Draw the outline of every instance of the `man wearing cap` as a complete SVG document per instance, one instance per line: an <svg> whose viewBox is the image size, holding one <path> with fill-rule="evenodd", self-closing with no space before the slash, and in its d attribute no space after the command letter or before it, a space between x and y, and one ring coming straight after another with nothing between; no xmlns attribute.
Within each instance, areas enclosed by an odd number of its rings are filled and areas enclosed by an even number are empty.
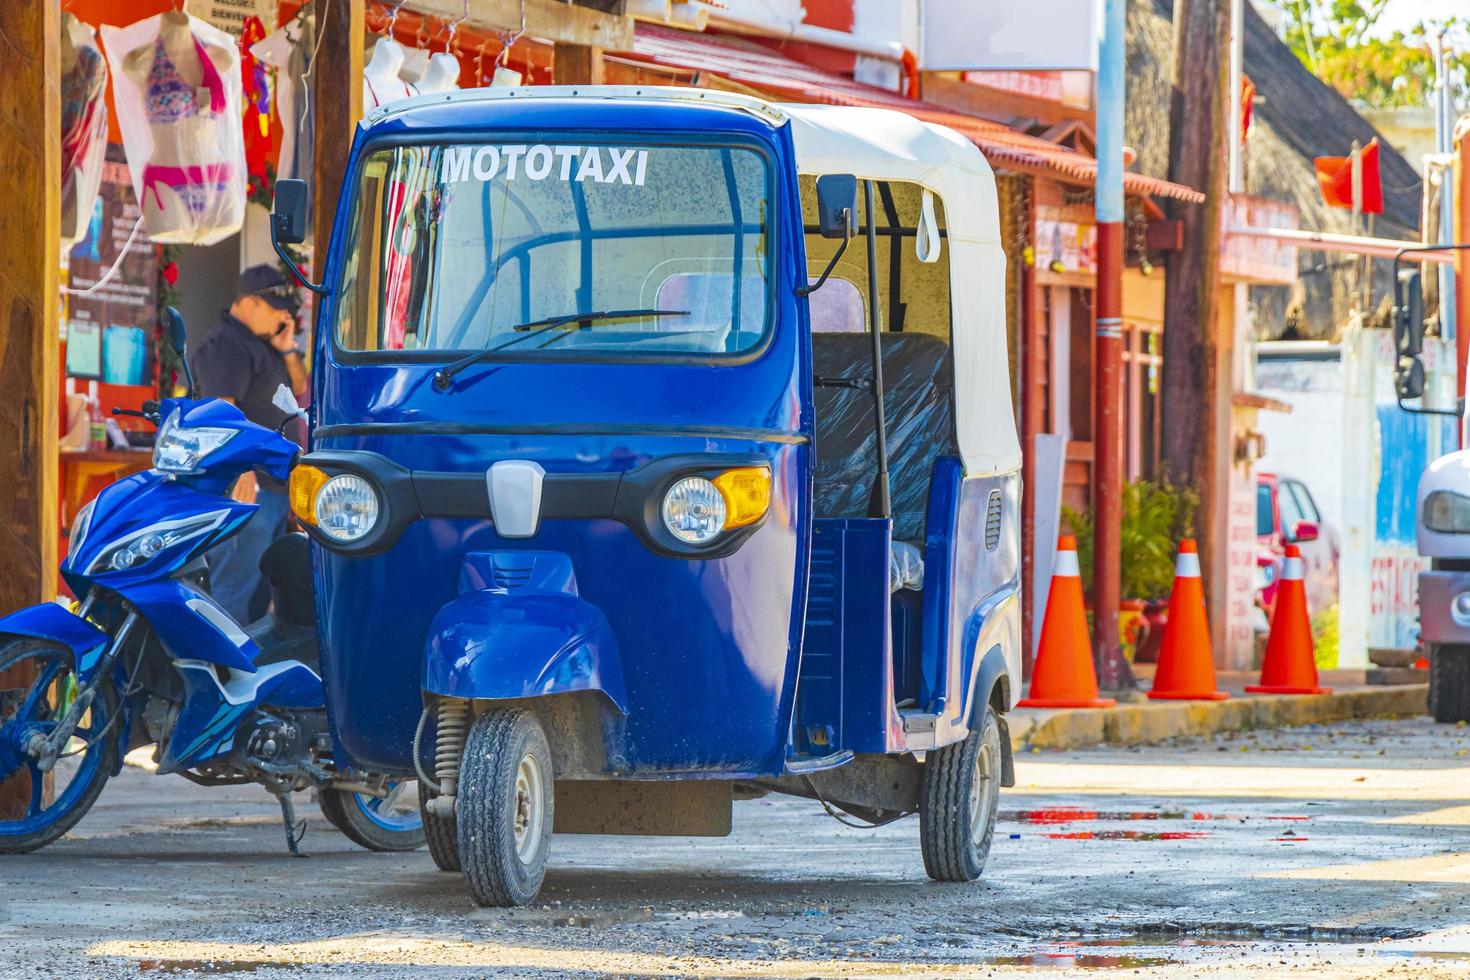
<svg viewBox="0 0 1470 980"><path fill-rule="evenodd" d="M307 378L303 357L296 343L298 295L290 282L275 267L261 263L242 272L235 299L190 358L201 397L217 397L235 404L252 422L275 430L289 417L271 402L279 386L285 383L298 397L306 392ZM270 544L285 531L288 503L285 485L265 473L246 472L233 491L234 499L258 504L259 510L236 535L208 552L213 598L240 623L249 624L267 613L270 591L259 570L259 561Z"/></svg>

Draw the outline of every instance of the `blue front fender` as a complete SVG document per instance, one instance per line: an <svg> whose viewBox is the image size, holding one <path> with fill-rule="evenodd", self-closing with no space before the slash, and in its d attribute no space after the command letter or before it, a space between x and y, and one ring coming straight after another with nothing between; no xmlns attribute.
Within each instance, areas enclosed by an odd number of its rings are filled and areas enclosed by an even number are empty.
<svg viewBox="0 0 1470 980"><path fill-rule="evenodd" d="M0 635L36 638L60 645L72 651L75 658L75 670L78 683L85 685L89 680L110 640L109 636L95 626L58 604L47 602L30 607L0 618Z"/></svg>
<svg viewBox="0 0 1470 980"><path fill-rule="evenodd" d="M512 699L581 691L600 691L626 716L628 708L621 658L611 628L601 611L575 594L575 578L565 575L563 589L539 588L484 588L467 591L442 607L432 623L425 651L423 686L428 693L463 699Z"/></svg>

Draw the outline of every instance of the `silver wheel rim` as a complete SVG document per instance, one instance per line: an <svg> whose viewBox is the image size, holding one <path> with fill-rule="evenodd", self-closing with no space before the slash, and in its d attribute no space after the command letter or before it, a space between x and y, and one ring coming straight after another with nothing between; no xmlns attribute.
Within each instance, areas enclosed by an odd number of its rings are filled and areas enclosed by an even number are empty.
<svg viewBox="0 0 1470 980"><path fill-rule="evenodd" d="M516 771L514 806L512 818L516 852L518 858L522 864L529 864L534 857L542 836L545 808L544 782L540 766L535 757L528 753L522 757Z"/></svg>
<svg viewBox="0 0 1470 980"><path fill-rule="evenodd" d="M980 848L990 824L991 812L991 794L989 790L994 774L994 754L988 741L982 741L976 753L975 768L970 791L971 843L974 848Z"/></svg>

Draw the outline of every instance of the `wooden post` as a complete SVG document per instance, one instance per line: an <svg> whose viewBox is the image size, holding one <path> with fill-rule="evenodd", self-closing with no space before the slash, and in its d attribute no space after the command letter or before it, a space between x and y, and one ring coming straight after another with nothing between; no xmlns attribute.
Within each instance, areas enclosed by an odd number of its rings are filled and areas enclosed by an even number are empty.
<svg viewBox="0 0 1470 980"><path fill-rule="evenodd" d="M342 189L352 138L363 111L362 99L365 31L364 16L365 0L316 0L317 29L321 38L312 72L312 96L315 107L315 141L313 163L314 212L312 274L319 281L326 275L326 259L337 205Z"/></svg>
<svg viewBox="0 0 1470 980"><path fill-rule="evenodd" d="M604 75L603 49L598 46L558 42L554 44L553 63L553 83L559 85L603 85Z"/></svg>
<svg viewBox="0 0 1470 980"><path fill-rule="evenodd" d="M1172 202L1171 218L1184 222L1182 249L1169 254L1166 272L1162 378L1162 459L1172 480L1197 488L1201 496L1201 511L1196 522L1206 567L1213 567L1212 555L1219 544L1212 515L1223 502L1216 486L1214 459L1229 449L1219 437L1218 415L1229 412L1229 384L1216 385L1220 371L1228 378L1231 364L1219 358L1215 323L1220 296L1219 251L1226 164L1223 144L1229 15L1229 0L1174 0L1175 47L1170 112L1170 179L1205 193L1204 203ZM1225 405L1219 404L1220 388L1224 390Z"/></svg>
<svg viewBox="0 0 1470 980"><path fill-rule="evenodd" d="M0 615L55 597L59 511L58 466L59 333L57 316L60 226L60 9L55 0L7 0L0 4L0 34L5 40L3 83L0 87L0 173L7 174L5 203L0 208L0 408L0 473L5 474L5 492L0 494ZM22 775L0 784L0 818L11 819L25 815L30 793L29 777ZM32 678L0 674L0 689L27 684Z"/></svg>

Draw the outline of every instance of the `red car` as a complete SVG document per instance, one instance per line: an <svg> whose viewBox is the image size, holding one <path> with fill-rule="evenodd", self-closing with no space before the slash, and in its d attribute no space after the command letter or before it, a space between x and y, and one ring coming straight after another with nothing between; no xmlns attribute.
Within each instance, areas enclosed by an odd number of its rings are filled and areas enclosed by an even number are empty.
<svg viewBox="0 0 1470 980"><path fill-rule="evenodd" d="M1299 546L1305 565L1305 587L1309 613L1315 614L1336 604L1338 600L1338 578L1339 544L1336 531L1324 521L1306 485L1295 478L1268 473L1257 473L1257 490L1258 574L1260 578L1260 598L1267 609L1274 600L1283 563L1286 544Z"/></svg>

